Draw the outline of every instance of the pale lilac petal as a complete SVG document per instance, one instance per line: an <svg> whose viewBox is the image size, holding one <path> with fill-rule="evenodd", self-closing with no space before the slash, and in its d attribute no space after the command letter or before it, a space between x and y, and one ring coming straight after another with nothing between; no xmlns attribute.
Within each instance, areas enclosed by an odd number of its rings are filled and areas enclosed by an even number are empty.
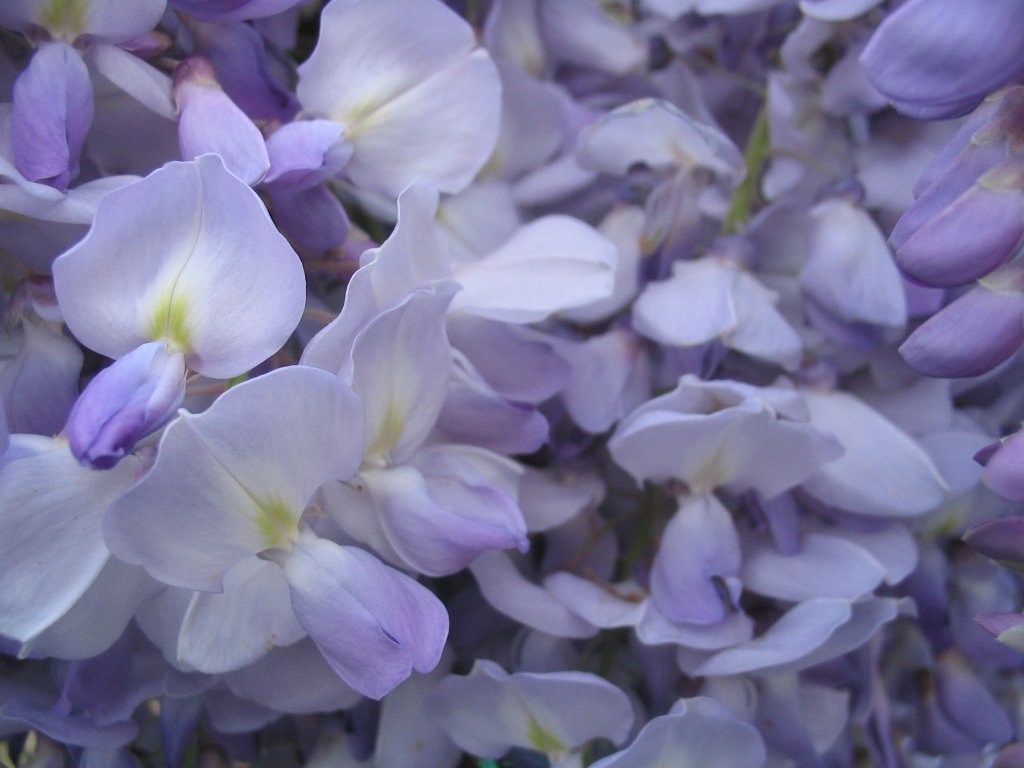
<svg viewBox="0 0 1024 768"><path fill-rule="evenodd" d="M593 768L648 768L655 765L690 766L713 766L717 768L758 768L764 763L766 755L764 743L756 728L737 719L715 700L702 697L681 700L668 715L654 718L644 726L634 741L627 749L593 763Z"/></svg>
<svg viewBox="0 0 1024 768"><path fill-rule="evenodd" d="M355 150L348 174L357 185L394 197L419 176L430 178L442 191L454 192L466 186L486 160L494 145L499 125L500 85L497 70L484 51L472 52L476 41L468 24L440 3L412 0L382 4L360 0L336 0L326 7L321 17L321 36L313 53L300 69L298 97L308 112L341 122Z"/></svg>
<svg viewBox="0 0 1024 768"><path fill-rule="evenodd" d="M326 115L347 126L353 122L352 118L371 113L427 78L464 60L475 46L473 32L467 23L441 4L424 0L398 0L384 4L363 0L334 0L324 9L320 19L320 37L313 53L300 69L298 96L307 111Z"/></svg>
<svg viewBox="0 0 1024 768"><path fill-rule="evenodd" d="M497 758L514 746L540 751L556 759L598 737L607 738L619 745L624 742L631 728L633 716L629 699L621 690L593 674L581 672L536 673L522 672L510 675L494 662L479 659L468 676L449 676L439 684L429 699L436 717L454 741L467 751L478 756Z"/></svg>
<svg viewBox="0 0 1024 768"><path fill-rule="evenodd" d="M225 169L219 157L210 154L190 163L170 163L135 185L110 193L102 200L88 237L53 263L55 289L66 323L82 344L115 359L147 341L167 339L185 355L189 368L219 379L243 373L279 349L297 325L305 304L305 276L296 254L276 230L255 192Z"/></svg>
<svg viewBox="0 0 1024 768"><path fill-rule="evenodd" d="M86 590L63 616L23 645L22 652L34 656L43 656L64 659L88 659L106 651L121 637L138 608L155 594L162 587L139 568L125 564L114 558L108 558L103 568Z"/></svg>
<svg viewBox="0 0 1024 768"><path fill-rule="evenodd" d="M369 460L403 462L423 443L437 419L443 404L451 359L451 353L445 330L445 316L454 291L451 283L415 291L401 304L382 313L358 334L353 343L352 364L353 368L352 389L362 398L366 414L366 454Z"/></svg>
<svg viewBox="0 0 1024 768"><path fill-rule="evenodd" d="M302 0L233 0L170 0L173 6L197 18L210 21L224 21L257 19L275 15L300 4Z"/></svg>
<svg viewBox="0 0 1024 768"><path fill-rule="evenodd" d="M831 313L848 322L860 322L879 325L900 326L906 322L907 309L903 285L883 236L866 211L844 200L831 200L818 204L811 212L812 232L809 258L799 277L801 289Z"/></svg>
<svg viewBox="0 0 1024 768"><path fill-rule="evenodd" d="M551 54L568 63L597 69L616 75L622 75L641 69L646 61L647 55L646 47L627 25L616 21L599 6L587 0L562 0L556 3L540 3L539 9L543 32Z"/></svg>
<svg viewBox="0 0 1024 768"><path fill-rule="evenodd" d="M182 61L175 70L173 95L179 111L178 136L182 160L192 160L206 153L218 154L229 171L251 186L263 179L271 165L266 144L260 131L248 116L231 100L218 83L211 64L203 58L195 56Z"/></svg>
<svg viewBox="0 0 1024 768"><path fill-rule="evenodd" d="M692 346L705 343L734 330L738 324L737 308L732 295L738 271L712 258L686 262L674 262L670 279L646 285L633 306L632 325L641 335L663 344L682 346Z"/></svg>
<svg viewBox="0 0 1024 768"><path fill-rule="evenodd" d="M447 333L452 345L468 358L475 368L497 392L514 402L537 404L549 399L563 387L568 377L567 365L554 351L554 342L543 335L523 328L465 314L454 314L447 322ZM509 361L516 361L516 365L510 365Z"/></svg>
<svg viewBox="0 0 1024 768"><path fill-rule="evenodd" d="M79 0L74 5L83 7L81 13L47 11L54 5L38 0L6 0L0 10L0 25L27 32L32 25L46 27L55 38L64 38L72 41L82 35L104 42L117 43L130 40L151 31L161 19L167 0ZM50 21L54 22L51 27L46 24Z"/></svg>
<svg viewBox="0 0 1024 768"><path fill-rule="evenodd" d="M739 575L741 563L740 542L730 512L711 494L681 499L679 508L666 527L651 571L651 591L653 600L660 612L673 621L700 624L713 624L725 618L726 607L716 582L734 580Z"/></svg>
<svg viewBox="0 0 1024 768"><path fill-rule="evenodd" d="M352 707L361 699L360 695L338 678L314 643L308 638L284 647L275 648L257 661L242 669L227 674L224 678L230 689L239 696L281 712L300 714L335 711Z"/></svg>
<svg viewBox="0 0 1024 768"><path fill-rule="evenodd" d="M490 484L468 482L456 474L438 474L440 468L427 465L423 471L406 466L361 473L360 477L372 494L382 516L381 522L389 541L404 561L423 574L435 576L446 575L459 571L482 552L493 549L528 548L525 523L513 498ZM465 473L467 468L457 466L455 471Z"/></svg>
<svg viewBox="0 0 1024 768"><path fill-rule="evenodd" d="M48 438L22 435L15 438L0 472L0 507L5 511L0 520L0 562L4 575L0 583L0 634L24 641L44 630L67 612L96 579L109 557L102 533L101 520L110 505L133 483L141 463L133 458L125 460L110 472L99 473L81 467L65 444Z"/></svg>
<svg viewBox="0 0 1024 768"><path fill-rule="evenodd" d="M801 538L799 551L793 554L783 555L767 542L751 540L744 549L741 576L745 588L762 595L795 602L818 597L832 597L852 599L871 593L883 580L885 570L881 563L866 550L842 537L819 533L810 533Z"/></svg>
<svg viewBox="0 0 1024 768"><path fill-rule="evenodd" d="M376 743L373 758L374 768L455 768L462 756L462 750L454 744L433 716L433 708L428 697L451 667L451 658L444 659L432 673L412 677L389 694L382 703Z"/></svg>
<svg viewBox="0 0 1024 768"><path fill-rule="evenodd" d="M171 77L116 45L95 45L88 53L88 60L100 74L135 100L156 114L169 120L175 120L177 116L172 95L172 82Z"/></svg>
<svg viewBox="0 0 1024 768"><path fill-rule="evenodd" d="M220 594L199 592L193 596L181 626L178 643L178 659L199 671L213 674L234 671L261 658L276 646L286 646L302 638L306 633L297 623L292 610L287 583L279 565L253 557L241 561L227 573L224 579L224 592Z"/></svg>
<svg viewBox="0 0 1024 768"><path fill-rule="evenodd" d="M453 350L453 363L444 403L435 427L449 442L476 445L505 455L528 454L541 448L549 438L549 424L535 406L510 401L496 392L458 350Z"/></svg>
<svg viewBox="0 0 1024 768"><path fill-rule="evenodd" d="M706 492L718 487L758 490L763 496L771 498L813 475L821 465L835 458L842 451L835 439L808 424L784 418L788 408L797 408L791 415L798 415L803 406L796 392L721 382L702 382L691 376L684 376L674 391L646 403L622 421L608 444L613 458L638 480L676 478L689 484L692 491Z"/></svg>
<svg viewBox="0 0 1024 768"><path fill-rule="evenodd" d="M772 668L807 656L828 640L838 628L850 620L852 613L851 603L843 599L819 598L800 603L788 611L762 635L747 643L718 652L702 663L694 670L701 675L733 675L756 670Z"/></svg>
<svg viewBox="0 0 1024 768"><path fill-rule="evenodd" d="M296 534L299 518L316 489L329 480L350 478L361 461L363 443L361 405L349 388L333 375L306 366L279 369L231 388L200 416L182 413L164 432L155 464L145 477L111 509L104 524L108 544L121 559L140 565L164 583L207 591L221 591L225 574L238 562L265 549L280 546Z"/></svg>
<svg viewBox="0 0 1024 768"><path fill-rule="evenodd" d="M342 140L343 128L335 122L326 120L304 120L286 124L272 134L266 141L266 147L271 165L263 183L306 186L313 181L323 181L339 172L347 162L351 154L351 146Z"/></svg>
<svg viewBox="0 0 1024 768"><path fill-rule="evenodd" d="M583 468L558 467L547 470L540 470L525 466L519 491L519 501L530 532L540 532L560 526L588 509L595 508L605 496L605 484L597 473Z"/></svg>
<svg viewBox="0 0 1024 768"><path fill-rule="evenodd" d="M924 449L908 435L854 396L841 392L816 392L808 390L803 393L811 414L811 423L821 431L833 434L845 450L840 457L826 464L801 487L824 504L854 513L884 517L899 517L919 515L936 508L945 498L946 486L942 476Z"/></svg>
<svg viewBox="0 0 1024 768"><path fill-rule="evenodd" d="M528 581L519 573L511 559L502 552L493 551L483 553L469 566L486 600L499 611L528 626L556 636L578 638L589 637L596 633L596 628L571 612L548 591Z"/></svg>
<svg viewBox="0 0 1024 768"><path fill-rule="evenodd" d="M640 623L636 628L637 638L646 645L656 645L669 644L699 651L714 651L739 645L750 640L754 633L754 622L744 613L736 611L729 614L721 621L710 625L681 624L669 620L649 603Z"/></svg>
<svg viewBox="0 0 1024 768"><path fill-rule="evenodd" d="M630 583L603 585L568 572L562 571L550 575L544 581L544 587L557 597L566 607L596 627L607 629L622 627L633 627L639 624L647 609L647 596L636 584Z"/></svg>
<svg viewBox="0 0 1024 768"><path fill-rule="evenodd" d="M779 295L764 286L755 276L745 272L739 272L733 290L733 295L737 316L736 328L723 339L727 347L751 356L777 363L790 370L799 367L803 352L803 340L775 306Z"/></svg>
<svg viewBox="0 0 1024 768"><path fill-rule="evenodd" d="M694 166L704 167L722 175L739 177L743 162L738 149L718 128L693 119L669 102L652 99L643 99L618 108L604 116L581 134L576 156L582 167L624 177L635 163L642 163L656 170L689 169Z"/></svg>
<svg viewBox="0 0 1024 768"><path fill-rule="evenodd" d="M561 394L571 417L582 429L593 434L605 433L618 421L637 407L648 397L651 390L651 366L643 344L627 329L612 329L608 333L593 336L580 343L564 341L558 344L558 351L570 364L570 378Z"/></svg>
<svg viewBox="0 0 1024 768"><path fill-rule="evenodd" d="M362 265L349 282L342 312L308 343L302 357L301 363L336 372L344 378L351 378L351 351L356 335L383 310L402 302L412 291L451 276L451 269L445 237L435 221L439 196L437 189L427 181L418 181L403 192L398 199L398 221L392 233L380 247L364 252Z"/></svg>
<svg viewBox="0 0 1024 768"><path fill-rule="evenodd" d="M378 699L407 678L413 671L428 672L438 663L448 631L448 619L444 606L432 593L402 573L387 566L365 551L352 547L343 547L326 540L306 537L287 557L284 564L296 617L320 649L331 666L350 686L367 696Z"/></svg>
<svg viewBox="0 0 1024 768"><path fill-rule="evenodd" d="M500 321L522 323L539 321L560 310L587 304L609 296L614 288L614 269L617 258L615 246L595 229L576 219L562 215L549 215L522 226L501 248L477 261L462 265L454 271L453 276L464 287L453 300L452 309Z"/></svg>
<svg viewBox="0 0 1024 768"><path fill-rule="evenodd" d="M470 183L489 157L497 138L500 113L500 79L496 68L486 52L477 50L459 63L444 70L353 123L342 120L346 127L346 137L354 147L353 156L346 169L347 176L358 186L393 197L418 178L428 178L442 192L459 192Z"/></svg>

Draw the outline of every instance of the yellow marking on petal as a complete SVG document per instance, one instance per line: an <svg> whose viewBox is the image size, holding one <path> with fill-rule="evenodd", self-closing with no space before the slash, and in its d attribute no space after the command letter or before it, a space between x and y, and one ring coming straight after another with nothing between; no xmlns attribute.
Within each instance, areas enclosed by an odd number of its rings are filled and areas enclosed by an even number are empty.
<svg viewBox="0 0 1024 768"><path fill-rule="evenodd" d="M403 430L405 419L401 409L391 400L385 413L378 432L367 452L367 457L380 457L387 460L391 452L397 444Z"/></svg>
<svg viewBox="0 0 1024 768"><path fill-rule="evenodd" d="M553 733L542 726L530 715L528 727L528 738L532 746L536 749L548 755L560 754L566 751L566 747Z"/></svg>
<svg viewBox="0 0 1024 768"><path fill-rule="evenodd" d="M280 546L286 542L297 530L298 518L286 504L278 498L271 498L266 500L257 501L257 512L256 523L268 549Z"/></svg>
<svg viewBox="0 0 1024 768"><path fill-rule="evenodd" d="M88 6L86 0L49 0L42 6L40 19L42 24L51 34L56 39L62 39L72 43L85 29Z"/></svg>
<svg viewBox="0 0 1024 768"><path fill-rule="evenodd" d="M185 298L172 292L157 301L157 307L151 318L148 329L148 334L151 339L156 340L166 339L169 343L169 350L187 353L192 352L191 331L188 321L188 304Z"/></svg>

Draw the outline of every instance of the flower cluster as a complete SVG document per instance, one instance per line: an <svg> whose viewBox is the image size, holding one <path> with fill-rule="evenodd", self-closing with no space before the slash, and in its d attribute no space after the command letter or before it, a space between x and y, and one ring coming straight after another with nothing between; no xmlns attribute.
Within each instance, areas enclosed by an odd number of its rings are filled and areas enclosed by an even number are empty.
<svg viewBox="0 0 1024 768"><path fill-rule="evenodd" d="M1024 0L905 0L2 0L0 15L0 762L5 768L405 768L904 767L1007 768L1024 764L1024 594L1012 571L1024 568L1024 431L1020 376L1024 335Z"/></svg>

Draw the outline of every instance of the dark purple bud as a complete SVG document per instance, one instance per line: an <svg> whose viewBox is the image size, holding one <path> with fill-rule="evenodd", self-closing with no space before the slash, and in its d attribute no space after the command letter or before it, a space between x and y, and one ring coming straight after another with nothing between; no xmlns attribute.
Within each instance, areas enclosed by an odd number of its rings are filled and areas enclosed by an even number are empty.
<svg viewBox="0 0 1024 768"><path fill-rule="evenodd" d="M991 490L1001 497L1011 501L1024 501L1024 432L1019 431L1002 442L986 463L982 480ZM992 521L989 525L1006 522L1004 521ZM985 550L978 550L991 557Z"/></svg>
<svg viewBox="0 0 1024 768"><path fill-rule="evenodd" d="M63 41L43 45L33 57L28 67L15 81L11 122L11 143L15 166L29 180L48 184L60 190L66 190L76 171L81 150L93 119L93 89L88 69L77 51Z"/></svg>
<svg viewBox="0 0 1024 768"><path fill-rule="evenodd" d="M964 534L963 539L976 551L1008 567L1019 569L1024 568L1024 517L1009 517L988 521L972 527ZM1018 491L1024 487L1024 483L1018 482ZM1020 477L1024 472L1017 471Z"/></svg>
<svg viewBox="0 0 1024 768"><path fill-rule="evenodd" d="M919 229L897 250L896 259L901 269L914 280L937 287L950 287L968 284L994 270L1014 254L1024 234L1024 218L1021 211L1024 198L1019 191L994 190L985 183L985 174L980 183L973 186L937 216Z"/></svg>
<svg viewBox="0 0 1024 768"><path fill-rule="evenodd" d="M994 0L975 6L968 13L961 0L909 0L889 16L878 28L865 49L862 62L871 81L903 113L921 119L938 119L962 115L1024 68L1024 25L1018 23L1023 6L1020 0Z"/></svg>
<svg viewBox="0 0 1024 768"><path fill-rule="evenodd" d="M899 349L908 365L924 375L943 378L957 378L981 375L994 368L1012 355L1024 342L1024 295L1017 291L997 292L980 286L971 290L947 306L915 330Z"/></svg>
<svg viewBox="0 0 1024 768"><path fill-rule="evenodd" d="M95 376L79 397L72 409L65 429L72 452L82 465L94 469L109 469L132 450L137 442L169 421L183 400L185 387L185 370L183 354L169 353L165 340L142 345L118 360Z"/></svg>

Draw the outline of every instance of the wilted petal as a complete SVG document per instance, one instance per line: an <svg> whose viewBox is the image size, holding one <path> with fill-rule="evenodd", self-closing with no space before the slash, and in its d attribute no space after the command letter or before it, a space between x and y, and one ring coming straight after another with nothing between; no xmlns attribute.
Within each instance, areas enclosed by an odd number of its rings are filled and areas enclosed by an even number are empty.
<svg viewBox="0 0 1024 768"><path fill-rule="evenodd" d="M434 595L404 574L385 565L372 555L354 547L343 547L326 540L306 536L283 562L296 617L322 652L330 665L349 685L365 695L378 699L408 677L412 671L428 672L438 663L448 631L448 618L444 607Z"/></svg>

